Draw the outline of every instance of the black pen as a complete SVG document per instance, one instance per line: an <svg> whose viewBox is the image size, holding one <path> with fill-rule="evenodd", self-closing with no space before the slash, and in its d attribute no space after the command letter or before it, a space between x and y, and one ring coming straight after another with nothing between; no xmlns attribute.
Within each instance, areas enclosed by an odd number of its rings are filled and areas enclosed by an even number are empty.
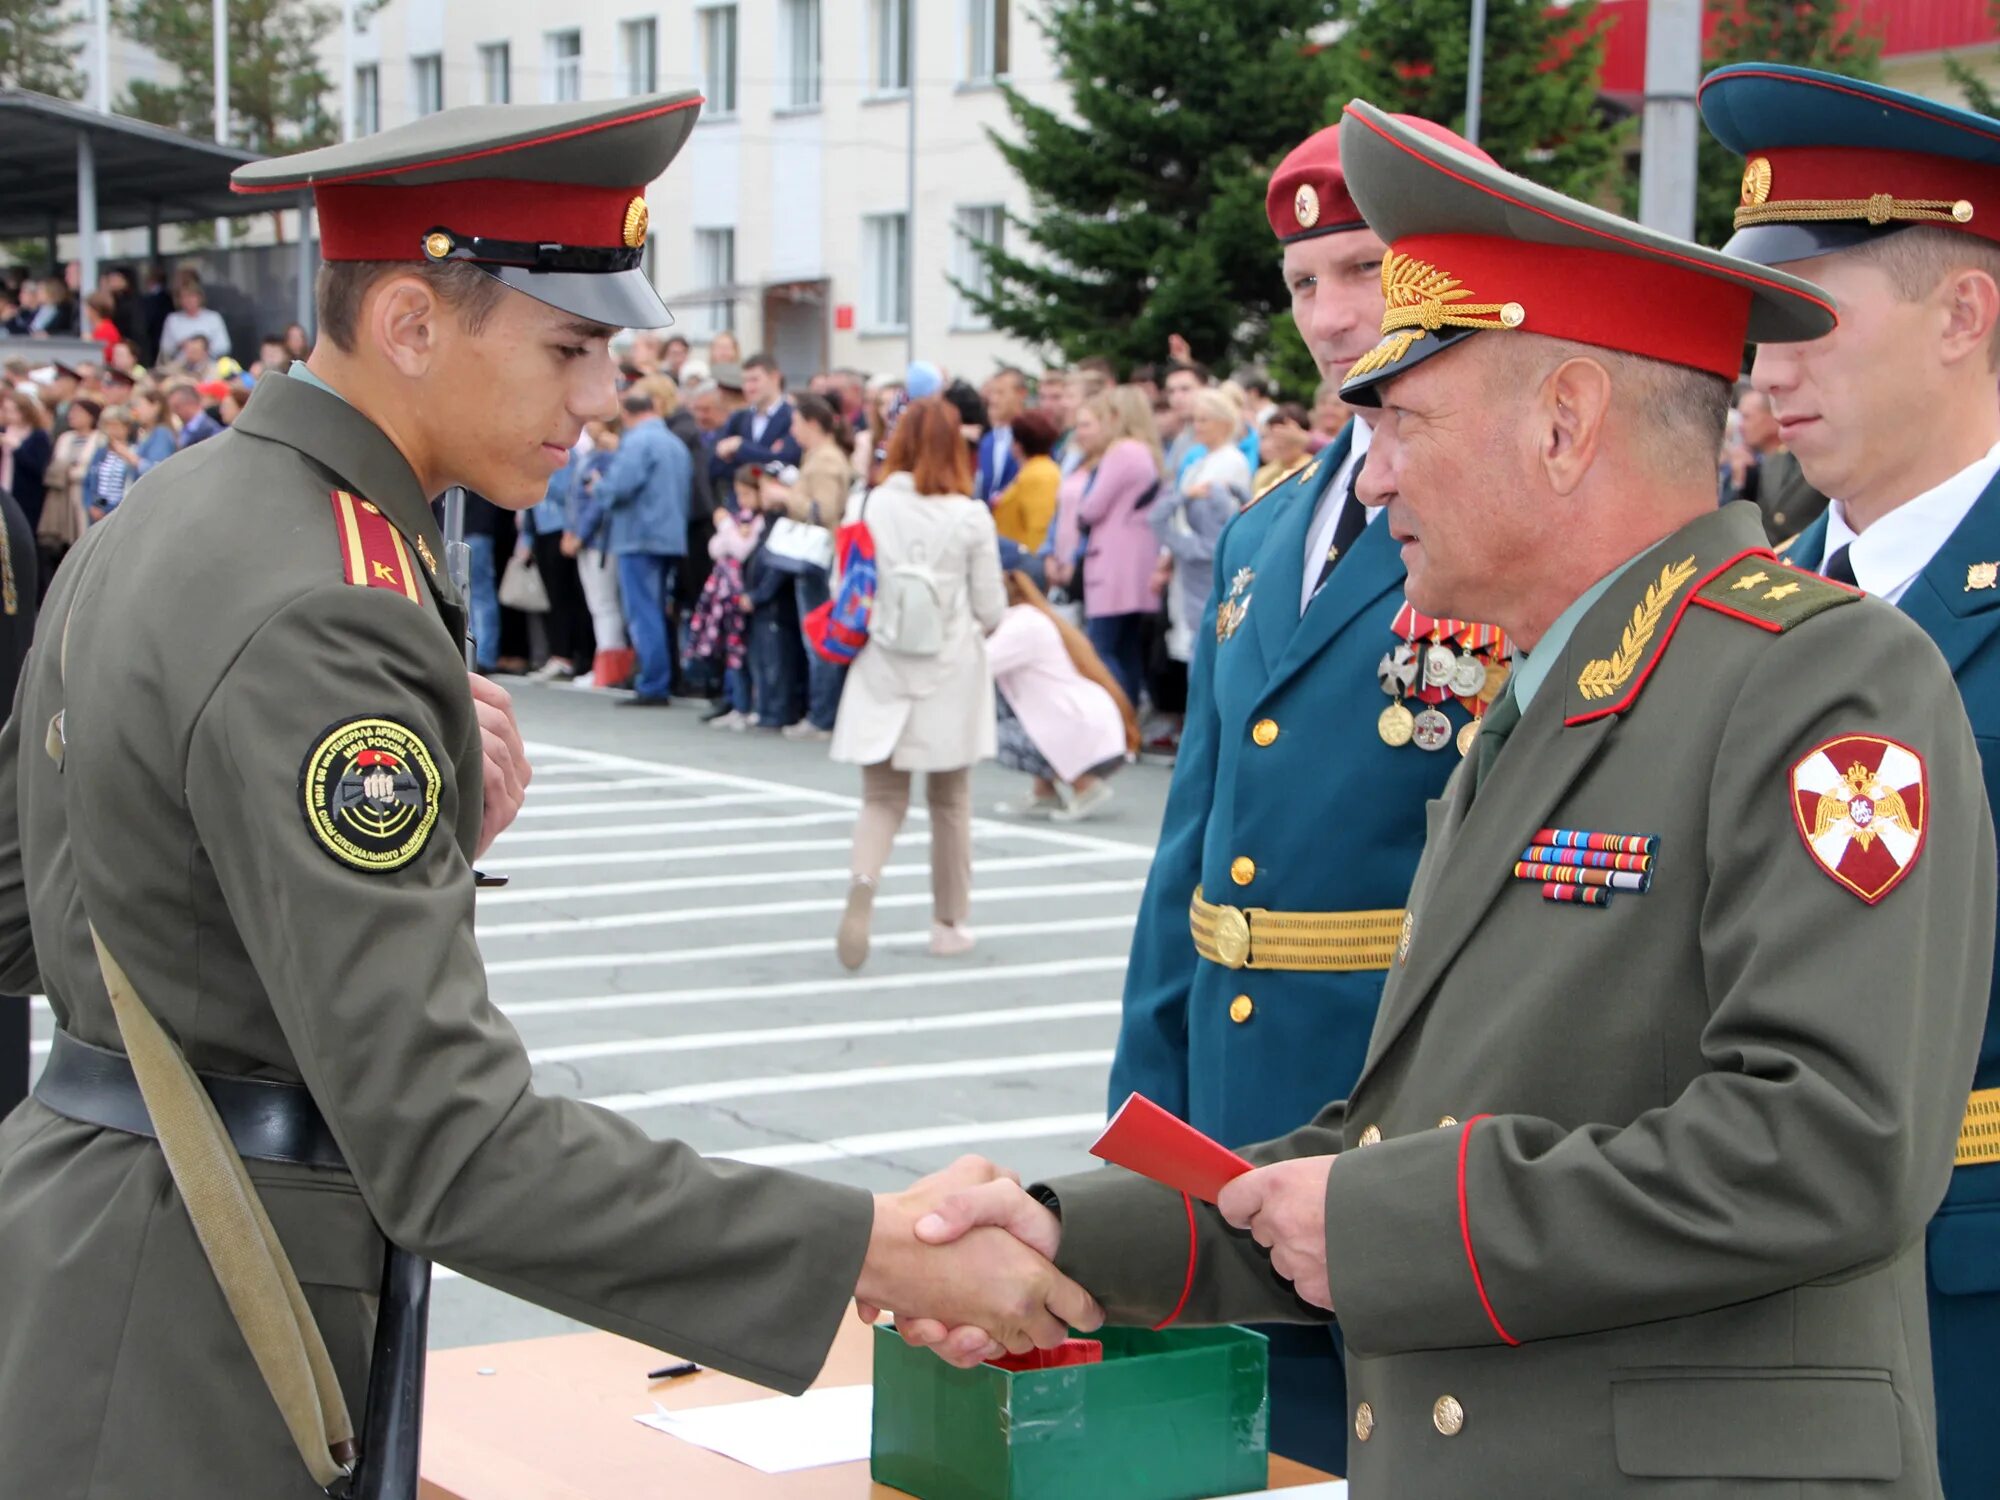
<svg viewBox="0 0 2000 1500"><path fill-rule="evenodd" d="M648 1381L656 1381L681 1377L699 1372L701 1368L697 1363L690 1361L659 1368L648 1373Z"/></svg>

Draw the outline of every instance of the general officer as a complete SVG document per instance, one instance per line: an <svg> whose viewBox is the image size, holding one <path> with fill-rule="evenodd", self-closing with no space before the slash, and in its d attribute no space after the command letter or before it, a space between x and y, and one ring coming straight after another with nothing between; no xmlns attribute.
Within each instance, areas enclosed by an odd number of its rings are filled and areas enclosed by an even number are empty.
<svg viewBox="0 0 2000 1500"><path fill-rule="evenodd" d="M1923 1291L1922 1229L1943 1195L1990 984L1997 855L1973 737L1936 648L1895 610L1783 564L1767 550L1754 506L1713 506L1713 468L1744 337L1776 344L1824 335L1835 315L1811 285L1647 230L1469 159L1356 101L1342 123L1341 154L1356 202L1386 242L1384 337L1347 378L1346 399L1383 403L1371 453L1418 607L1496 620L1525 653L1432 819L1396 958L1359 1080L1308 1127L1261 1147L1211 1211L1115 1168L1022 1190L1004 1181L959 1194L926 1232L941 1239L965 1222L1003 1222L1048 1246L1120 1323L1337 1315L1349 1354L1350 1477L1356 1498L1642 1496L1936 1497ZM912 1322L906 1335L966 1358L982 1336Z"/></svg>
<svg viewBox="0 0 2000 1500"><path fill-rule="evenodd" d="M1703 83L1699 101L1711 131L1746 162L1730 253L1785 268L1825 286L1840 309L1841 327L1817 343L1760 349L1753 372L1809 482L1833 498L1822 517L1797 538L1787 557L1896 605L1934 639L1952 670L1979 743L1989 798L2000 799L2000 412L1994 398L2000 291L2000 127L1991 119L1895 90L1778 64L1745 64L1716 71ZM2000 1180L2000 1004L1992 1001L1949 1189L1928 1233L1930 1325L1943 1485L1951 1497L2000 1496ZM1942 1096L1955 1076L1930 1080Z"/></svg>
<svg viewBox="0 0 2000 1500"><path fill-rule="evenodd" d="M643 271L646 190L692 130L698 97L664 95L602 104L456 110L356 143L238 170L241 190L315 192L323 235L319 344L304 368L263 381L230 432L159 466L69 559L53 588L0 762L0 991L45 990L60 1027L38 1091L0 1129L0 1490L37 1500L282 1500L340 1488L356 1455L351 1415L368 1379L371 1311L388 1241L551 1308L790 1392L810 1382L856 1287L876 1305L973 1304L995 1310L1021 1348L1062 1339L1061 1318L1094 1315L1050 1269L1003 1235L955 1264L916 1244L908 1226L936 1184L891 1197L703 1158L580 1102L537 1094L520 1039L490 1001L474 933L474 857L513 813L523 768L514 729L489 701L503 780L492 800L482 783L482 727L462 663L463 602L444 576L429 497L458 482L517 510L537 501L586 421L613 410L612 331L668 321Z"/></svg>
<svg viewBox="0 0 2000 1500"><path fill-rule="evenodd" d="M1190 670L1188 710L1159 843L1135 929L1109 1097L1112 1111L1138 1091L1220 1140L1264 1140L1309 1119L1329 1096L1343 1094L1359 1071L1423 840L1423 811L1459 761L1458 735L1503 676L1495 633L1417 616L1403 597L1404 567L1380 512L1358 489L1374 412L1353 419L1313 462L1265 491L1221 533L1210 603ZM1267 216L1280 245L1295 319L1324 375L1341 374L1375 342L1381 314L1381 240L1364 222L1345 186L1336 126L1312 135L1282 161L1267 187ZM1276 1451L1337 1473L1344 1469L1344 1381L1337 1330L1270 1325L1272 1443ZM1477 153L1445 129L1412 118L1410 127Z"/></svg>

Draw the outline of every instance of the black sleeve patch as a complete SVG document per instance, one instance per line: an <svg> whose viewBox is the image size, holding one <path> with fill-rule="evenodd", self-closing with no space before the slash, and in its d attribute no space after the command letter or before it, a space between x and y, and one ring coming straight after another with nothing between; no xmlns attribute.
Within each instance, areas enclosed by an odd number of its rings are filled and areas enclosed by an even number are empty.
<svg viewBox="0 0 2000 1500"><path fill-rule="evenodd" d="M336 861L370 873L387 873L401 868L414 859L427 844L438 819L442 779L435 759L418 733L391 719L361 716L332 725L307 753L300 774L301 811L314 841Z"/></svg>

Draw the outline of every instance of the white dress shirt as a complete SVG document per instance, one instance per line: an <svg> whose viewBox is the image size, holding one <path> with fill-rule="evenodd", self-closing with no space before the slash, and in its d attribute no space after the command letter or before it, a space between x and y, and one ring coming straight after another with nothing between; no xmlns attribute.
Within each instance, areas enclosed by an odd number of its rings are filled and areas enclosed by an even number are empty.
<svg viewBox="0 0 2000 1500"><path fill-rule="evenodd" d="M1842 546L1849 546L1848 560L1858 586L1868 593L1895 604L1967 516L1979 498L2000 471L2000 443L1981 458L1937 486L1883 515L1858 536L1846 519L1844 503L1836 499L1829 503L1825 556L1820 567Z"/></svg>
<svg viewBox="0 0 2000 1500"><path fill-rule="evenodd" d="M1307 538L1300 608L1301 616L1313 598L1326 555L1331 546L1350 481L1365 460L1372 438L1372 426L1356 418L1353 423L1354 433L1349 454L1320 497ZM1367 523L1373 525L1384 507L1367 507Z"/></svg>

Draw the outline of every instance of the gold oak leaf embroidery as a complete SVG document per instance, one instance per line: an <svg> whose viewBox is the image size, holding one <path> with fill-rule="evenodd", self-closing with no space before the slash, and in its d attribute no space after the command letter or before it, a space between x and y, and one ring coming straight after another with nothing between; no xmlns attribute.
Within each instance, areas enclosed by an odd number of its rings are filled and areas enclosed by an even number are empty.
<svg viewBox="0 0 2000 1500"><path fill-rule="evenodd" d="M1697 570L1692 555L1681 563L1668 565L1635 608L1616 651L1609 658L1589 661L1578 678L1578 690L1586 699L1599 699L1611 696L1631 678L1656 633L1667 606Z"/></svg>

